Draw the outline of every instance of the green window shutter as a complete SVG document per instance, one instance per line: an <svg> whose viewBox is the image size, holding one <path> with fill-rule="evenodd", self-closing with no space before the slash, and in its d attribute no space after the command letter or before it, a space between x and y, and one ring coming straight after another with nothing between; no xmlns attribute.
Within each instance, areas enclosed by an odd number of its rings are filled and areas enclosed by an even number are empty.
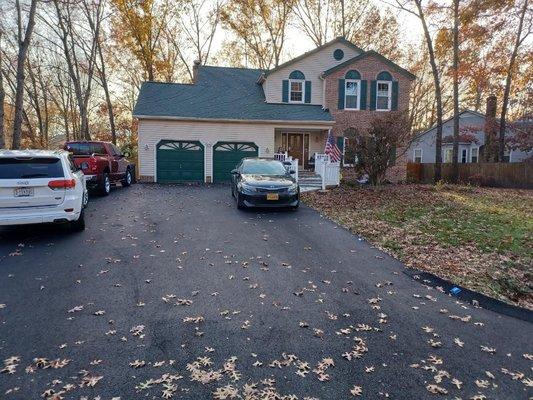
<svg viewBox="0 0 533 400"><path fill-rule="evenodd" d="M392 84L392 93L391 106L391 110L396 111L398 108L398 81L393 81Z"/></svg>
<svg viewBox="0 0 533 400"><path fill-rule="evenodd" d="M343 79L339 79L338 101L338 109L344 109L345 91L345 80Z"/></svg>
<svg viewBox="0 0 533 400"><path fill-rule="evenodd" d="M305 81L305 103L311 103L311 81Z"/></svg>
<svg viewBox="0 0 533 400"><path fill-rule="evenodd" d="M344 142L344 138L343 136L340 136L336 137L337 146L341 152L343 152Z"/></svg>
<svg viewBox="0 0 533 400"><path fill-rule="evenodd" d="M366 110L367 106L367 82L366 80L362 80L360 83L361 87L361 91L360 96L361 94L360 103L360 109L362 110Z"/></svg>
<svg viewBox="0 0 533 400"><path fill-rule="evenodd" d="M370 94L370 110L376 110L377 90L377 82L375 81L371 81Z"/></svg>
<svg viewBox="0 0 533 400"><path fill-rule="evenodd" d="M282 83L282 102L287 103L288 103L289 95L289 81L287 80L283 80Z"/></svg>

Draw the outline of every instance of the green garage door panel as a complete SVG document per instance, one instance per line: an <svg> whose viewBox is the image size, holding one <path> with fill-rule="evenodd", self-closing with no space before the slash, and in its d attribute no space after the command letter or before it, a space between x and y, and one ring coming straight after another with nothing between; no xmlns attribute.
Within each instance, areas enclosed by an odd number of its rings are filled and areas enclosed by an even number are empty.
<svg viewBox="0 0 533 400"><path fill-rule="evenodd" d="M199 141L174 141L166 140L159 143L157 147L157 181L161 183L194 182L204 182L204 147Z"/></svg>
<svg viewBox="0 0 533 400"><path fill-rule="evenodd" d="M240 161L242 158L249 157L256 157L258 154L258 147L255 143L249 142L218 142L213 147L213 178L214 182L223 182L230 181L231 177L231 172Z"/></svg>

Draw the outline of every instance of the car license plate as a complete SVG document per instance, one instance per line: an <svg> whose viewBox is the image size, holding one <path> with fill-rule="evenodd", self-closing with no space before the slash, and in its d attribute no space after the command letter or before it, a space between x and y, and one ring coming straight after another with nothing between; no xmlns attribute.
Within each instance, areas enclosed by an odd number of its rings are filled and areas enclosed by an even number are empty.
<svg viewBox="0 0 533 400"><path fill-rule="evenodd" d="M32 188L17 188L15 189L14 190L14 197L30 197L34 196L34 189Z"/></svg>
<svg viewBox="0 0 533 400"><path fill-rule="evenodd" d="M267 200L273 200L271 201L279 200L279 194L275 193L267 193Z"/></svg>

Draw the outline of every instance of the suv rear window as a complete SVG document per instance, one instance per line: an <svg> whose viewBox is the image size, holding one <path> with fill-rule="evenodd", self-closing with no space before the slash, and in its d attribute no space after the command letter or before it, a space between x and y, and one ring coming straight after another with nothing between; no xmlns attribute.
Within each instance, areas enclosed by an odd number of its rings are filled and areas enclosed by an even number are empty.
<svg viewBox="0 0 533 400"><path fill-rule="evenodd" d="M66 146L66 150L67 150L75 155L81 155L102 154L106 154L105 146L100 143L68 143Z"/></svg>
<svg viewBox="0 0 533 400"><path fill-rule="evenodd" d="M59 158L52 157L50 158L0 158L0 179L19 179L42 178L57 178L64 177L64 173L62 164Z"/></svg>

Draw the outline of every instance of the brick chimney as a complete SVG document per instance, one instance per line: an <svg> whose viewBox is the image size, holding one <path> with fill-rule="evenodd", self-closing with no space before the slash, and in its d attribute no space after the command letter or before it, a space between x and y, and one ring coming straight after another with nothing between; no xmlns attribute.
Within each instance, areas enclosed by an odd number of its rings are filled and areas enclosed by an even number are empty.
<svg viewBox="0 0 533 400"><path fill-rule="evenodd" d="M485 124L484 130L485 134L485 144L483 154L483 158L485 162L496 162L498 155L498 149L497 126L496 116L497 106L497 99L495 95L490 95L486 101Z"/></svg>
<svg viewBox="0 0 533 400"><path fill-rule="evenodd" d="M193 83L197 83L198 75L198 70L201 63L201 61L199 60L194 60L193 71Z"/></svg>

